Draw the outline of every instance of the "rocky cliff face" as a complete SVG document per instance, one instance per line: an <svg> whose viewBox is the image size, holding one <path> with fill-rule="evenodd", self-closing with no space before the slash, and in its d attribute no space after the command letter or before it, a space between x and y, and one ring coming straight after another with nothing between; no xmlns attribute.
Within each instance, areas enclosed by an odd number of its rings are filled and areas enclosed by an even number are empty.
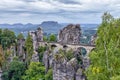
<svg viewBox="0 0 120 80"><path fill-rule="evenodd" d="M89 65L89 61L88 59L83 57L81 52L81 48L80 48L73 50L72 54L71 54L67 54L69 55L69 56L68 56L65 55L67 55L66 51L67 53L66 47L68 46L64 46L61 48L58 47L60 46L54 47L56 48L51 48L51 46L46 46L48 47L44 53L43 56L43 61L42 61L45 67L46 71L46 74L51 67L53 71L53 80L85 80L85 76L83 72ZM62 30L60 32L58 35L58 42L59 42L65 45L66 44L79 44L80 42L81 30L80 25L71 25L73 24L69 25ZM41 44L44 43L39 41L43 41L43 36L42 31L41 29L37 29L39 30L30 33L30 34L32 37L33 41L33 45L35 54L33 54L31 61L38 62L39 60L38 53L36 51L37 47L40 46L40 42ZM61 54L60 48L62 51L62 52ZM69 60L68 57L70 56ZM72 56L72 58L71 56L70 55L73 55Z"/></svg>
<svg viewBox="0 0 120 80"><path fill-rule="evenodd" d="M32 36L33 42L33 47L35 51L37 49L39 45L38 45L40 41L43 41L43 32L41 28L40 27L35 31L31 31L28 33Z"/></svg>
<svg viewBox="0 0 120 80"><path fill-rule="evenodd" d="M64 54L64 49L61 50L63 51L61 55L61 51L57 49L57 47L53 49L52 52L48 50L46 51L45 52L43 58L43 62L45 66L46 70L46 74L47 72L51 67L53 70L53 80L85 80L85 76L83 72L86 68L86 66L88 66L87 60L84 60L84 59L81 54L79 49L78 49L75 51L73 51L73 59L72 57L69 61L67 58L65 55L66 55L66 51Z"/></svg>
<svg viewBox="0 0 120 80"><path fill-rule="evenodd" d="M29 33L31 36L33 41L33 45L34 53L32 56L32 57L31 61L38 62L39 62L39 56L37 51L35 50L37 50L39 46L39 42L42 41L43 41L43 32L41 28L40 27L35 31L30 31Z"/></svg>
<svg viewBox="0 0 120 80"><path fill-rule="evenodd" d="M75 25L71 24L61 30L60 31L58 35L58 42L65 44L79 44L80 43L81 29L79 24Z"/></svg>
<svg viewBox="0 0 120 80"><path fill-rule="evenodd" d="M92 36L91 35L91 39L90 43L91 45L95 45L95 41L97 37L97 34L96 34Z"/></svg>
<svg viewBox="0 0 120 80"><path fill-rule="evenodd" d="M0 80L2 80L1 75L2 77L2 71L0 67Z"/></svg>
<svg viewBox="0 0 120 80"><path fill-rule="evenodd" d="M76 78L75 79L76 75L76 71L78 67L77 62L78 61L74 58L69 61L68 62L64 59L61 61L55 61L57 60L54 61L53 74L53 80L75 80Z"/></svg>
<svg viewBox="0 0 120 80"><path fill-rule="evenodd" d="M26 59L24 57L25 53L24 48L23 48L25 44L25 39L21 39L17 40L17 56L21 57L20 58L20 60Z"/></svg>

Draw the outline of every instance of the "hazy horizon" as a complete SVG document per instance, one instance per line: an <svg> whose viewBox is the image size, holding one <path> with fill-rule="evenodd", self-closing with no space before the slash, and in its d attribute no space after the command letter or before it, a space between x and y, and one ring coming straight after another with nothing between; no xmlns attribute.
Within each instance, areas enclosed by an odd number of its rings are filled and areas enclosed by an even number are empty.
<svg viewBox="0 0 120 80"><path fill-rule="evenodd" d="M33 24L37 25L38 23L38 25L44 22L47 22L48 21L43 21L43 22L37 23L28 23L30 22L26 23L21 23L17 22L13 23L0 23L1 24L7 24L11 25L16 24L23 24L24 25L29 24ZM73 22L70 23L65 22L67 23L64 22L64 23L56 21L54 21L59 23L57 24L101 24L99 23L71 23Z"/></svg>

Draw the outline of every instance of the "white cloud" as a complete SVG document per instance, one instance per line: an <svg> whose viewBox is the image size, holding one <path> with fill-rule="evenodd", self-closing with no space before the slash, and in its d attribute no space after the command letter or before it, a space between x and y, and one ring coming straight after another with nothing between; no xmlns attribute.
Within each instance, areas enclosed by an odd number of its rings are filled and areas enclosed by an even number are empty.
<svg viewBox="0 0 120 80"><path fill-rule="evenodd" d="M11 19L11 22L15 22L18 17L16 16L20 16L21 18L21 20L26 21L22 19L28 19L32 17L35 17L34 20L25 20L28 21L38 22L40 22L36 20L40 20L38 18L40 18L44 20L47 19L45 20L50 20L51 17L54 17L51 20L56 19L61 22L63 21L70 22L74 22L76 19L76 22L93 22L93 24L96 20L96 22L100 22L100 18L103 12L108 11L114 15L116 17L120 16L119 14L120 12L120 0L0 0L0 17L3 19L0 19L0 22L6 22L6 20L6 19L10 20L11 17L10 16L14 17L12 21ZM41 16L46 16L47 18L44 18ZM37 19L36 15L37 16L39 16ZM50 18L48 19L48 16ZM1 21L4 20L5 20L5 21Z"/></svg>

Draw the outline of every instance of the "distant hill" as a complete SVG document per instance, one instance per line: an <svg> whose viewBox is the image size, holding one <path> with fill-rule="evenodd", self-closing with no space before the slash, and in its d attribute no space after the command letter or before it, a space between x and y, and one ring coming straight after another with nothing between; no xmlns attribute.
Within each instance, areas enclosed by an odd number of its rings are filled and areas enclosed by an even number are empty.
<svg viewBox="0 0 120 80"><path fill-rule="evenodd" d="M30 27L28 28L38 26L38 24L30 24L32 23L24 24L20 23L16 23L14 24L0 24L0 28L26 28Z"/></svg>
<svg viewBox="0 0 120 80"><path fill-rule="evenodd" d="M14 31L16 34L17 36L17 34L22 32L25 36L27 35L28 31L32 30L36 30L39 26L40 27L43 29L44 33L49 35L51 33L57 34L59 31L61 29L68 25L70 23L59 23L55 21L45 21L39 24L30 24L32 23L24 24L20 23L12 24L0 24L0 28L4 29L7 28ZM97 28L98 28L98 24L80 24L83 34L90 34L88 33L92 34L95 33Z"/></svg>
<svg viewBox="0 0 120 80"><path fill-rule="evenodd" d="M62 25L55 21L45 21L41 23L40 26L45 27L61 27Z"/></svg>

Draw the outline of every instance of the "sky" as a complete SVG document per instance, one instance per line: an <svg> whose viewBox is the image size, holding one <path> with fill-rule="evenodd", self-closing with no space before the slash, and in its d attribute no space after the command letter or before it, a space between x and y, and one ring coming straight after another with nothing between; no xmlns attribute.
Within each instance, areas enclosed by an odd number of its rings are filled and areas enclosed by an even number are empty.
<svg viewBox="0 0 120 80"><path fill-rule="evenodd" d="M101 17L104 12L109 12L115 17L120 17L120 0L0 0L0 24L7 23L11 24L16 23L22 23L26 24L27 23L31 23L38 24L44 21L58 21L60 23L91 23L89 24L96 23L101 23Z"/></svg>

